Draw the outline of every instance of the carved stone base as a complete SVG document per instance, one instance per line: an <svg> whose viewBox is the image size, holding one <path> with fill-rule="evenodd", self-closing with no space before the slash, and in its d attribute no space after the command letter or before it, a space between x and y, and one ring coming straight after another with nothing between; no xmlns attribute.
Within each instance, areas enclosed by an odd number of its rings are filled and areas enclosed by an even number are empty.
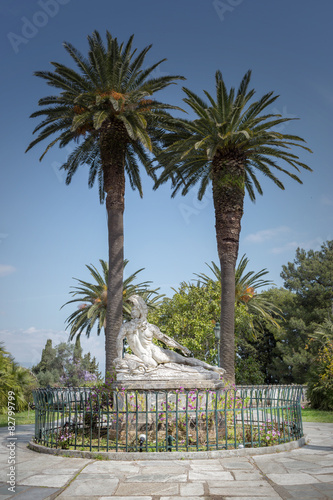
<svg viewBox="0 0 333 500"><path fill-rule="evenodd" d="M113 387L137 390L139 389L152 390L175 390L181 387L185 389L219 389L223 388L224 384L220 373L200 367L184 365L173 363L166 363L142 373L129 373L129 370L117 372L117 381Z"/></svg>
<svg viewBox="0 0 333 500"><path fill-rule="evenodd" d="M178 380L170 380L166 379L162 380L126 380L114 382L111 386L115 389L137 390L164 391L173 391L182 388L192 390L198 389L203 390L207 389L212 390L218 390L223 389L225 383L221 380L198 380L194 379L192 380L179 378Z"/></svg>

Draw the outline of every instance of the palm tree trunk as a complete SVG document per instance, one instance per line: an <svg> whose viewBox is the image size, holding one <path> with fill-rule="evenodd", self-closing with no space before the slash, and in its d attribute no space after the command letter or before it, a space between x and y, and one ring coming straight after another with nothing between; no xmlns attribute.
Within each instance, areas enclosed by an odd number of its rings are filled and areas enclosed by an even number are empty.
<svg viewBox="0 0 333 500"><path fill-rule="evenodd" d="M217 245L221 268L221 330L220 353L221 366L226 370L225 380L235 383L235 275L235 271L239 245L239 238L241 227L241 220L243 213L244 191L244 175L242 165L238 158L222 158L217 154L213 161L212 177L213 185L213 196L215 213Z"/></svg>
<svg viewBox="0 0 333 500"><path fill-rule="evenodd" d="M113 375L114 368L113 363L116 356L116 340L122 324L123 316L123 271L124 253L123 249L124 243L123 217L124 209L125 179L124 169L125 157L125 140L121 126L117 129L117 125L113 124L107 124L101 136L100 143L104 180L104 189L107 194L106 203L108 222L109 266L105 336L105 350L106 354L105 377L109 374Z"/></svg>
<svg viewBox="0 0 333 500"><path fill-rule="evenodd" d="M109 270L107 294L106 329L105 330L105 345L106 361L105 368L106 376L113 373L113 362L116 356L116 340L122 324L123 314L123 305L122 301L123 297L123 263L124 259L123 246L124 238L123 233L123 209L116 207L114 201L114 192L113 196L107 195L106 203L108 219L109 264Z"/></svg>

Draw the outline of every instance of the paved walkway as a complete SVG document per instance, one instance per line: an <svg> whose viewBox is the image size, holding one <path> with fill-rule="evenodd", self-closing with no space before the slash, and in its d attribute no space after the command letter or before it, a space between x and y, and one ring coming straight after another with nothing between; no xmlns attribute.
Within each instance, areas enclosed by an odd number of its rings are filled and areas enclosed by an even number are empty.
<svg viewBox="0 0 333 500"><path fill-rule="evenodd" d="M33 426L17 426L15 451L16 467L15 494L8 490L9 470L8 460L11 455L10 440L7 428L0 428L0 499L37 500L69 499L78 500L96 499L103 500L175 500L179 499L198 500L216 499L221 500L246 500L257 499L262 500L285 499L333 499L333 424L312 424L303 424L308 443L305 447L290 451L258 456L237 457L201 460L101 461L89 459L71 458L40 454L27 449L27 444L33 434Z"/></svg>

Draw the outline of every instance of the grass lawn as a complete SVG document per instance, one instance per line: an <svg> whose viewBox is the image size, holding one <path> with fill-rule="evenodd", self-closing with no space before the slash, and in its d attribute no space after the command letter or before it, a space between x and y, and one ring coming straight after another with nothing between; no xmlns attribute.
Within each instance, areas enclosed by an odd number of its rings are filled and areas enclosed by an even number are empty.
<svg viewBox="0 0 333 500"><path fill-rule="evenodd" d="M310 408L306 408L302 409L302 418L303 422L312 422L329 423L333 423L333 412L329 411L326 411L314 410Z"/></svg>
<svg viewBox="0 0 333 500"><path fill-rule="evenodd" d="M15 414L15 425L34 424L35 422L35 411L33 410L26 411L18 413ZM0 427L7 427L8 425L8 419L7 414L0 414Z"/></svg>

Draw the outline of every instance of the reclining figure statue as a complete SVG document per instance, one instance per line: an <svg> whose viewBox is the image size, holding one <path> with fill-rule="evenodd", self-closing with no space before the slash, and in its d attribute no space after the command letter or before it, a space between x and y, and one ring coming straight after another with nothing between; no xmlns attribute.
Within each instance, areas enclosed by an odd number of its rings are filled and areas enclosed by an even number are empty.
<svg viewBox="0 0 333 500"><path fill-rule="evenodd" d="M136 294L127 299L132 303L132 320L123 324L117 338L117 358L115 361L116 372L127 371L133 374L149 372L155 369L160 365L171 363L194 367L199 367L222 374L226 371L219 367L210 365L205 362L192 357L187 357L190 353L189 349L183 346L176 341L160 331L158 327L147 322L148 307L142 298ZM152 342L154 337L169 347L178 349L182 351L184 356L172 350L159 347ZM123 345L123 340L125 337L134 355L125 355L125 359L122 359Z"/></svg>

